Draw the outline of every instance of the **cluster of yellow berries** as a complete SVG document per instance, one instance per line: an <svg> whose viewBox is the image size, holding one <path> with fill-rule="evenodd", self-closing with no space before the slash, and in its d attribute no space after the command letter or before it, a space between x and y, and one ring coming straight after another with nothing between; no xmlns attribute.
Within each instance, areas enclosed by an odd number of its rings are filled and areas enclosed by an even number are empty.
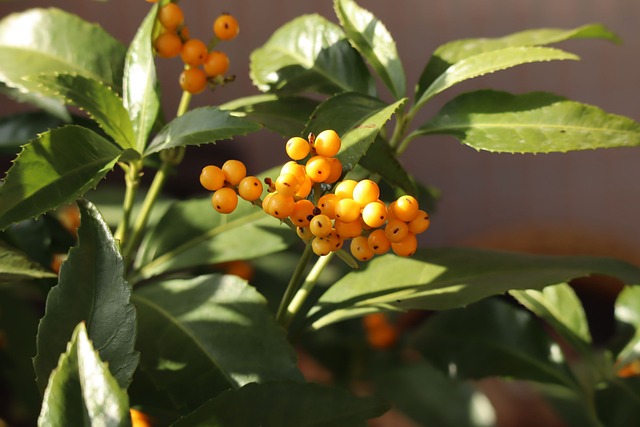
<svg viewBox="0 0 640 427"><path fill-rule="evenodd" d="M377 183L368 179L358 181L347 179L338 182L342 175L342 164L335 156L341 148L341 139L334 130L324 130L316 136L310 134L308 138L294 137L288 140L285 149L291 160L282 167L276 181L266 177L267 193L261 204L263 210L270 215L281 220L289 219L297 229L297 235L311 245L315 254L322 256L341 249L346 239L351 239L350 252L358 260L365 261L391 250L399 256L410 256L415 253L418 243L416 236L429 228L430 222L428 214L419 208L418 202L413 196L403 195L388 205L380 200L380 190ZM229 160L220 169L215 166L206 166L201 173L200 181L204 187L215 192L212 197L212 205L219 213L230 213L237 205L237 194L244 199L256 203L262 194L263 186L255 176L246 177L246 169L242 163L236 160ZM328 191L333 183L333 193Z"/></svg>
<svg viewBox="0 0 640 427"><path fill-rule="evenodd" d="M223 52L212 48L221 40L232 40L239 34L238 20L230 14L224 13L217 17L213 24L213 32L215 36L208 46L200 39L190 37L188 28L184 23L184 13L178 4L172 2L162 6L159 10L157 18L162 27L162 31L154 40L154 48L159 57L170 58L180 56L185 66L185 70L181 73L179 82L182 89L192 94L201 93L209 85L221 84L227 81L224 76L229 67L229 57ZM157 1L147 0L153 2Z"/></svg>

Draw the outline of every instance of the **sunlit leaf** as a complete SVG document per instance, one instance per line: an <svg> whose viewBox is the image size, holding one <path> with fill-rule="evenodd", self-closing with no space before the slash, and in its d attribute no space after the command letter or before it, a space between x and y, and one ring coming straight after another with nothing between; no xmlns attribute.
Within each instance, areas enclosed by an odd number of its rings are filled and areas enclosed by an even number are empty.
<svg viewBox="0 0 640 427"><path fill-rule="evenodd" d="M54 273L47 270L39 264L31 260L22 253L0 241L0 283L21 279L32 278L32 279L57 277Z"/></svg>
<svg viewBox="0 0 640 427"><path fill-rule="evenodd" d="M414 132L413 137L436 134L452 135L464 143L476 149L497 152L524 153L543 153L640 145L640 124L629 118L607 113L596 107L568 100L556 95L540 92L517 95L491 90L481 90L460 95L445 105L437 115Z"/></svg>
<svg viewBox="0 0 640 427"><path fill-rule="evenodd" d="M632 326L635 332L632 338L617 356L618 360L619 366L624 366L633 361L640 359L640 287L627 287L621 292L616 301L615 306L615 316L617 320L625 324Z"/></svg>

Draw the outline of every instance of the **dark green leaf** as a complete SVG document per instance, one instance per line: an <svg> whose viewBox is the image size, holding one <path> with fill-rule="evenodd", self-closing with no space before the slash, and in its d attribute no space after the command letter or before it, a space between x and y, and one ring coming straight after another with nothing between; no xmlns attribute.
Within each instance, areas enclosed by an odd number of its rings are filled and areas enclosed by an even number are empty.
<svg viewBox="0 0 640 427"><path fill-rule="evenodd" d="M631 378L621 379L616 379L606 387L600 387L597 391L595 398L596 406L598 417L604 426L609 427L624 427L640 425L640 412L638 409L640 406L640 377L636 376Z"/></svg>
<svg viewBox="0 0 640 427"><path fill-rule="evenodd" d="M607 113L596 107L583 104L551 94L539 92L517 95L496 91L482 90L461 95L446 104L436 116L417 130L413 136L436 134L445 134L454 136L462 142L476 149L497 152L524 153L541 153L640 145L640 124L629 118Z"/></svg>
<svg viewBox="0 0 640 427"><path fill-rule="evenodd" d="M0 229L4 229L13 222L39 215L62 204L71 202L94 186L111 170L122 153L120 149L94 132L80 126L66 126L43 134L25 146L6 175L4 183L0 188L0 197L3 201L0 211Z"/></svg>
<svg viewBox="0 0 640 427"><path fill-rule="evenodd" d="M422 362L413 364L397 367L379 375L376 382L382 391L383 395L391 401L397 409L421 425L444 427L487 427L496 425L496 411L487 396L469 383L446 377L443 373L427 363Z"/></svg>
<svg viewBox="0 0 640 427"><path fill-rule="evenodd" d="M184 280L173 280L136 288L133 299L139 312L140 330L137 347L141 353L140 369L183 413L192 411L205 401L227 389L240 387L251 382L282 381L302 381L302 377L297 368L293 350L286 341L284 331L275 321L263 296L237 276L203 275L196 278Z"/></svg>
<svg viewBox="0 0 640 427"><path fill-rule="evenodd" d="M400 187L405 193L417 196L418 190L412 178L397 158L394 151L386 141L378 136L370 146L366 153L360 160L360 164L365 168L371 172L377 174L394 187Z"/></svg>
<svg viewBox="0 0 640 427"><path fill-rule="evenodd" d="M579 60L576 55L555 48L539 47L507 47L501 49L489 51L465 58L452 65L432 82L416 102L415 108L419 108L435 95L460 82L487 74L524 64L536 62L544 62L554 60Z"/></svg>
<svg viewBox="0 0 640 427"><path fill-rule="evenodd" d="M625 287L618 297L615 304L615 316L617 320L625 324L632 326L635 332L633 337L617 356L619 365L623 366L635 360L640 359L640 287Z"/></svg>
<svg viewBox="0 0 640 427"><path fill-rule="evenodd" d="M135 149L139 152L143 152L149 135L154 125L160 109L160 102L157 87L156 71L152 46L152 35L156 21L158 7L156 3L150 10L137 32L127 52L124 68L123 95L125 107L129 114L135 136Z"/></svg>
<svg viewBox="0 0 640 427"><path fill-rule="evenodd" d="M317 134L326 129L333 129L341 136L342 142L341 150L336 157L340 159L345 171L351 170L367 152L370 146L385 124L397 110L402 105L406 102L406 98L388 105L378 99L352 92L347 92L332 97L320 104L307 124L304 135L310 132Z"/></svg>
<svg viewBox="0 0 640 427"><path fill-rule="evenodd" d="M453 41L438 47L431 58L429 63L423 72L416 87L416 99L420 98L426 89L443 73L452 65L471 56L508 47L541 46L560 42L571 39L597 38L617 42L621 41L616 35L600 24L589 24L571 30L547 28L528 30L511 34L500 38L485 38L465 39Z"/></svg>
<svg viewBox="0 0 640 427"><path fill-rule="evenodd" d="M0 118L0 154L18 154L20 146L32 139L36 138L38 134L45 132L51 129L56 128L66 123L59 118L44 112L39 111L35 112L29 112L14 114Z"/></svg>
<svg viewBox="0 0 640 427"><path fill-rule="evenodd" d="M167 124L150 143L145 152L148 155L165 149L191 145L197 145L210 143L254 132L260 129L260 125L251 121L237 117L232 113L220 109L216 107L202 107L188 112Z"/></svg>
<svg viewBox="0 0 640 427"><path fill-rule="evenodd" d="M35 279L57 277L54 273L45 269L39 264L31 260L24 254L14 249L0 241L0 283L29 278Z"/></svg>
<svg viewBox="0 0 640 427"><path fill-rule="evenodd" d="M171 207L157 225L146 237L136 264L139 268L137 277L145 278L169 271L208 265L233 260L250 259L283 250L299 240L296 233L259 209L241 199L236 210L228 215L220 214L213 209L209 198L177 202Z"/></svg>
<svg viewBox="0 0 640 427"><path fill-rule="evenodd" d="M375 94L375 83L364 62L358 53L347 41L341 28L316 14L301 16L280 27L263 46L253 51L250 57L250 74L254 84L263 92L274 91L291 93L312 92L331 94L347 91L352 91L370 95Z"/></svg>
<svg viewBox="0 0 640 427"><path fill-rule="evenodd" d="M0 21L0 80L10 86L35 91L34 85L30 85L21 79L25 76L56 72L65 73L76 73L112 86L118 91L121 85L125 51L125 47L96 24L89 23L76 16L55 8L42 9L34 8L26 11L12 14Z"/></svg>
<svg viewBox="0 0 640 427"><path fill-rule="evenodd" d="M449 372L454 378L473 379L498 376L559 384L570 387L576 387L575 381L569 372L563 355L559 347L535 316L511 303L501 300L491 298L471 305L465 308L441 311L428 318L411 339L412 345L430 362L444 372Z"/></svg>
<svg viewBox="0 0 640 427"><path fill-rule="evenodd" d="M236 99L220 106L220 109L232 111L238 117L245 117L249 120L253 121L268 129L285 136L296 136L301 134L306 122L317 107L319 103L318 101L308 98L296 96L279 96L271 94L259 95Z"/></svg>
<svg viewBox="0 0 640 427"><path fill-rule="evenodd" d="M110 374L108 364L102 361L87 333L84 323L79 323L73 331L65 351L60 358L47 386L44 396L43 406L38 421L38 426L107 426L111 427L122 426L131 426L128 398L126 392L120 388L115 378Z"/></svg>
<svg viewBox="0 0 640 427"><path fill-rule="evenodd" d="M406 258L389 255L377 257L367 263L363 269L351 272L338 281L320 298L316 310L309 319L314 328L345 319L383 310L427 309L432 310L441 310L464 306L492 295L500 294L515 289L541 289L545 286L564 283L571 279L597 273L613 276L631 284L640 283L640 269L623 261L608 258L547 256L457 248L421 249L412 257Z"/></svg>
<svg viewBox="0 0 640 427"><path fill-rule="evenodd" d="M587 398L577 390L554 384L534 382L530 384L536 392L538 392L551 407L561 420L565 422L567 427L602 427L601 422L594 418L596 414L590 413L589 408L593 403L587 401Z"/></svg>
<svg viewBox="0 0 640 427"><path fill-rule="evenodd" d="M352 0L335 0L334 5L335 11L348 38L352 44L377 73L397 100L406 96L406 80L404 72L393 38L384 25L369 11L361 7Z"/></svg>
<svg viewBox="0 0 640 427"><path fill-rule="evenodd" d="M122 149L135 149L135 143L132 125L121 99L110 87L99 81L76 74L42 74L28 77L27 80L41 85L41 91L55 97L64 99L66 103L74 104L86 112Z"/></svg>
<svg viewBox="0 0 640 427"><path fill-rule="evenodd" d="M122 388L127 388L138 363L138 355L133 349L136 338L136 315L134 306L130 303L131 287L124 278L124 265L116 244L109 229L94 206L85 201L79 201L81 216L81 225L79 229L79 245L70 250L68 259L61 267L59 284L52 288L48 295L45 314L39 325L37 344L38 354L33 360L39 386L43 390L47 380L75 327L80 321L85 323L91 340L100 352L100 357L109 364L109 369Z"/></svg>
<svg viewBox="0 0 640 427"><path fill-rule="evenodd" d="M203 427L207 426L226 427L247 427L251 426L272 427L365 427L367 419L379 416L389 408L377 399L356 397L341 389L327 387L311 383L296 384L290 383L271 383L269 384L249 384L238 390L231 390L209 401L193 413L179 420L171 427Z"/></svg>

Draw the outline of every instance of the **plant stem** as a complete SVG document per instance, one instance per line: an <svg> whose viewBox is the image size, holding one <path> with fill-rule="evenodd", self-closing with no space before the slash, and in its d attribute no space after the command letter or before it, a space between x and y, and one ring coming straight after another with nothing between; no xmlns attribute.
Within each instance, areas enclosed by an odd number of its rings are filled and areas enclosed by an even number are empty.
<svg viewBox="0 0 640 427"><path fill-rule="evenodd" d="M127 165L122 165L125 172L125 178L126 188L123 203L123 213L113 238L120 241L121 246L125 244L128 237L128 233L130 224L130 219L135 199L135 197L140 181L140 174L141 166L140 162L132 162Z"/></svg>
<svg viewBox="0 0 640 427"><path fill-rule="evenodd" d="M300 288L290 302L284 315L283 322L283 327L288 328L294 317L299 311L304 303L317 282L321 273L331 260L335 252L332 252L327 255L319 258L314 265Z"/></svg>
<svg viewBox="0 0 640 427"><path fill-rule="evenodd" d="M276 321L286 328L285 323L287 308L289 304L299 288L300 281L313 252L311 244L309 242L306 246L291 277L280 303L276 316Z"/></svg>

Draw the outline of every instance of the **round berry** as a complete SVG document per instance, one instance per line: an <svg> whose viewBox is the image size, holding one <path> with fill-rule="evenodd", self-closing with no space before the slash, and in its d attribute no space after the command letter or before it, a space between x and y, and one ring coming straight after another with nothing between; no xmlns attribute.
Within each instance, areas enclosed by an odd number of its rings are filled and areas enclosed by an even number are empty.
<svg viewBox="0 0 640 427"><path fill-rule="evenodd" d="M358 182L354 180L347 179L342 181L335 186L334 193L341 199L348 198L352 198L354 189Z"/></svg>
<svg viewBox="0 0 640 427"><path fill-rule="evenodd" d="M376 201L366 204L362 211L362 218L364 223L368 226L373 228L377 228L381 226L386 222L387 218L387 208L383 203Z"/></svg>
<svg viewBox="0 0 640 427"><path fill-rule="evenodd" d="M337 133L333 130L324 130L315 136L314 147L317 154L321 156L332 157L336 155L339 151L341 146L341 140Z"/></svg>
<svg viewBox="0 0 640 427"><path fill-rule="evenodd" d="M159 35L158 35L154 41L154 48L157 53L160 57L167 58L172 58L178 56L181 52L183 44L181 39L175 32L171 31L166 31Z"/></svg>
<svg viewBox="0 0 640 427"><path fill-rule="evenodd" d="M183 90L192 94L197 94L202 92L206 88L207 84L207 79L206 75L202 69L196 68L190 68L185 70L181 73L179 81L180 85Z"/></svg>
<svg viewBox="0 0 640 427"><path fill-rule="evenodd" d="M284 195L276 192L277 193L273 193L269 200L267 207L268 208L267 213L277 218L282 220L290 216L294 209L295 203L293 197Z"/></svg>
<svg viewBox="0 0 640 427"><path fill-rule="evenodd" d="M425 231L429 228L430 224L430 219L428 214L423 210L419 210L415 218L408 223L409 231L414 234L419 234Z"/></svg>
<svg viewBox="0 0 640 427"><path fill-rule="evenodd" d="M317 237L323 237L328 235L332 230L332 222L330 218L325 215L321 214L315 216L310 220L309 227L312 233Z"/></svg>
<svg viewBox="0 0 640 427"><path fill-rule="evenodd" d="M235 17L227 13L224 13L217 18L214 22L213 27L213 31L218 39L227 41L233 39L238 36L239 30L239 26L238 22Z"/></svg>
<svg viewBox="0 0 640 427"><path fill-rule="evenodd" d="M331 245L332 249L330 250L335 251L336 251L342 248L344 241L344 240L341 235L338 234L336 230L332 230L324 239L328 240Z"/></svg>
<svg viewBox="0 0 640 427"><path fill-rule="evenodd" d="M368 237L368 243L374 253L378 255L381 255L389 251L391 247L391 243L387 237L385 233L384 229L377 229L372 232Z"/></svg>
<svg viewBox="0 0 640 427"><path fill-rule="evenodd" d="M311 201L306 199L302 199L295 202L294 209L290 216L290 218L294 225L301 227L308 227L310 223L310 217L313 217L313 214L315 207Z"/></svg>
<svg viewBox="0 0 640 427"><path fill-rule="evenodd" d="M178 4L174 3L169 3L160 8L158 12L158 19L162 26L168 29L173 30L177 29L184 21L184 15L182 10Z"/></svg>
<svg viewBox="0 0 640 427"><path fill-rule="evenodd" d="M303 182L300 187L296 194L296 197L305 198L310 194L312 189L313 183L310 177L305 175Z"/></svg>
<svg viewBox="0 0 640 427"><path fill-rule="evenodd" d="M327 255L331 252L333 247L332 242L328 239L320 237L315 237L312 241L312 249L316 255L321 256Z"/></svg>
<svg viewBox="0 0 640 427"><path fill-rule="evenodd" d="M350 246L350 250L352 255L357 259L361 261L366 261L370 259L374 256L374 252L370 247L368 243L367 237L363 236L359 236L352 239Z"/></svg>
<svg viewBox="0 0 640 427"><path fill-rule="evenodd" d="M206 45L202 40L198 39L190 39L183 44L181 52L181 57L183 62L188 65L194 67L204 64L207 58L208 54L208 49Z"/></svg>
<svg viewBox="0 0 640 427"><path fill-rule="evenodd" d="M417 240L416 236L412 233L408 233L403 239L397 242L392 242L391 245L393 251L396 255L408 257L413 255L417 249Z"/></svg>
<svg viewBox="0 0 640 427"><path fill-rule="evenodd" d="M317 205L320 210L322 214L327 215L330 219L335 219L335 208L339 199L337 195L331 193L327 193L318 199Z"/></svg>
<svg viewBox="0 0 640 427"><path fill-rule="evenodd" d="M409 233L408 226L405 222L398 219L395 219L388 222L384 229L385 233L387 237L392 243L396 243L402 241Z"/></svg>
<svg viewBox="0 0 640 427"><path fill-rule="evenodd" d="M361 206L353 199L346 198L338 201L335 208L335 214L337 219L344 222L352 222L358 219L360 215Z"/></svg>
<svg viewBox="0 0 640 427"><path fill-rule="evenodd" d="M311 232L309 228L310 227L297 227L296 231L298 235L302 240L306 241L311 239L315 237Z"/></svg>
<svg viewBox="0 0 640 427"><path fill-rule="evenodd" d="M394 208L394 213L397 218L403 221L408 222L412 220L417 216L419 209L418 201L412 196L408 195L405 195L398 198L395 202Z"/></svg>
<svg viewBox="0 0 640 427"><path fill-rule="evenodd" d="M225 177L223 171L219 167L212 165L208 165L203 168L200 175L200 182L203 187L208 190L212 191L216 191L224 186Z"/></svg>
<svg viewBox="0 0 640 427"><path fill-rule="evenodd" d="M369 179L365 179L357 183L353 189L353 193L352 198L362 206L364 206L370 203L377 201L380 195L379 187L377 183Z"/></svg>
<svg viewBox="0 0 640 427"><path fill-rule="evenodd" d="M205 72L208 76L213 77L224 75L227 71L229 67L230 62L228 56L224 52L218 51L212 51L208 53L208 54L204 62L203 67Z"/></svg>
<svg viewBox="0 0 640 427"><path fill-rule="evenodd" d="M254 176L247 176L241 180L237 186L238 194L245 200L252 202L259 199L262 194L263 190L262 184L258 178Z"/></svg>
<svg viewBox="0 0 640 427"><path fill-rule="evenodd" d="M306 162L305 169L306 174L315 182L324 182L329 176L331 172L331 165L329 161L323 156L313 156Z"/></svg>
<svg viewBox="0 0 640 427"><path fill-rule="evenodd" d="M290 173L296 176L301 185L303 184L306 176L305 167L299 164L294 161L290 161L285 163L280 171L281 176L283 174Z"/></svg>
<svg viewBox="0 0 640 427"><path fill-rule="evenodd" d="M363 230L362 226L362 222L358 220L351 222L343 222L339 220L335 220L334 227L336 231L341 237L346 239L360 236Z"/></svg>
<svg viewBox="0 0 640 427"><path fill-rule="evenodd" d="M289 157L294 160L300 160L305 158L309 154L310 150L310 146L307 140L303 138L299 137L292 137L286 142L285 147L286 152Z"/></svg>
<svg viewBox="0 0 640 427"><path fill-rule="evenodd" d="M224 214L228 214L234 211L237 206L238 202L238 198L236 192L232 188L224 187L217 190L213 193L211 201L214 208L217 211Z"/></svg>
<svg viewBox="0 0 640 427"><path fill-rule="evenodd" d="M281 174L276 180L275 187L277 192L288 196L293 196L297 193L301 186L296 176L290 173Z"/></svg>
<svg viewBox="0 0 640 427"><path fill-rule="evenodd" d="M338 181L342 175L343 170L342 169L342 165L341 161L337 158L333 157L326 158L329 162L331 167L330 174L324 182L328 184L332 184Z"/></svg>
<svg viewBox="0 0 640 427"><path fill-rule="evenodd" d="M232 185L238 185L241 180L246 177L246 167L242 161L236 160L228 160L222 165L222 170L225 175L225 178L228 183Z"/></svg>

